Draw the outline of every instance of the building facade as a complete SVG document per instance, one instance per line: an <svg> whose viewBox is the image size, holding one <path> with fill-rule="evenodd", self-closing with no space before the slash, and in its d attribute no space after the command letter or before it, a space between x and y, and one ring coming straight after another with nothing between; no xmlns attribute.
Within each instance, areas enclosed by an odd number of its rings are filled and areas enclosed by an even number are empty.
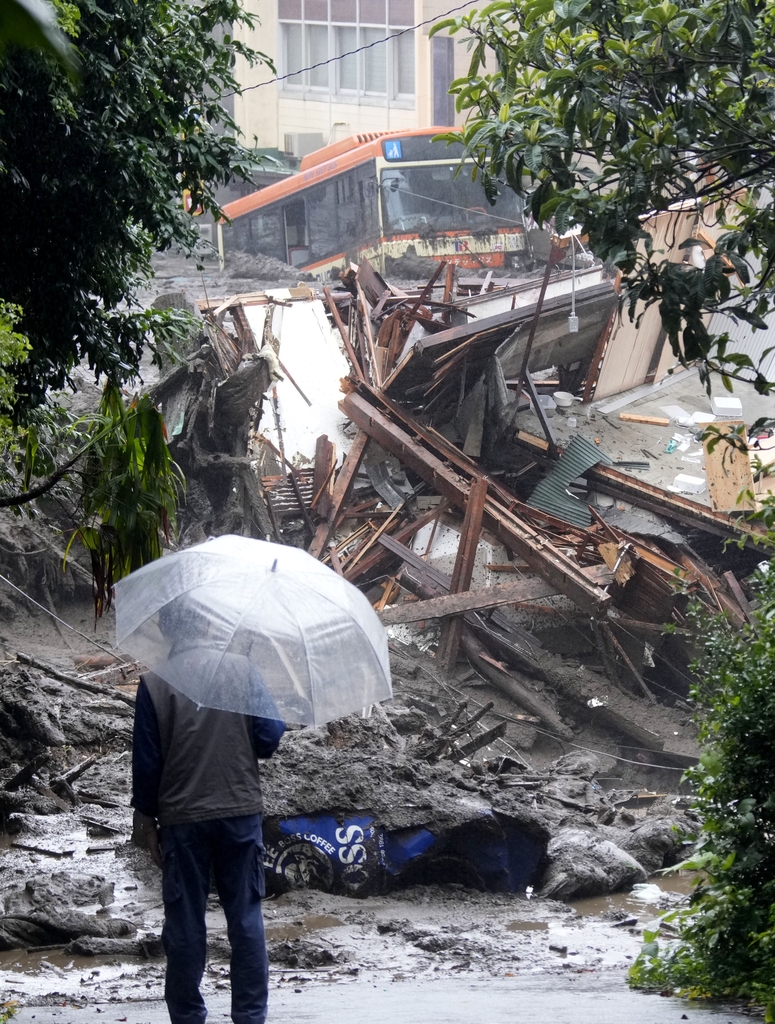
<svg viewBox="0 0 775 1024"><path fill-rule="evenodd" d="M449 10L448 0L248 0L247 5L261 22L254 31L242 34L245 41L274 60L279 82L266 66L238 68L245 94L235 98L234 112L247 144L301 158L312 151L357 133L459 124L448 89L452 80L466 73L467 50L446 34L428 38L431 25Z"/></svg>

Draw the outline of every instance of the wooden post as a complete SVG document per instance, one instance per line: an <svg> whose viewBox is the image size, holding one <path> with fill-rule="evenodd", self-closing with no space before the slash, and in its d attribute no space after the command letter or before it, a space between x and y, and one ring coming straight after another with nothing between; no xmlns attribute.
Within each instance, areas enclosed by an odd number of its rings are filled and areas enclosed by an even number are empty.
<svg viewBox="0 0 775 1024"><path fill-rule="evenodd" d="M362 380L365 380L364 373L358 360L347 331L342 320L335 302L328 287L324 287L323 292L335 323L341 335L344 346L357 377Z"/></svg>
<svg viewBox="0 0 775 1024"><path fill-rule="evenodd" d="M476 552L481 530L488 485L486 477L474 477L467 500L462 531L451 582L450 593L455 594L469 589L474 567ZM437 653L439 663L445 671L451 672L456 665L458 650L463 628L463 619L459 615L446 619L443 625Z"/></svg>
<svg viewBox="0 0 775 1024"><path fill-rule="evenodd" d="M359 430L351 445L335 483L331 500L331 508L325 521L319 525L308 552L318 559L325 553L328 544L342 515L343 507L348 497L368 443L369 438L365 431Z"/></svg>

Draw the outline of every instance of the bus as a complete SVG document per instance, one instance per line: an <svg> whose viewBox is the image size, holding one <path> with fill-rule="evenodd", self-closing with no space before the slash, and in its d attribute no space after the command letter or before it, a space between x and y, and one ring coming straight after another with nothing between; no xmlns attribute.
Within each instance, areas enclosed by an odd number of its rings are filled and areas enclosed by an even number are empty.
<svg viewBox="0 0 775 1024"><path fill-rule="evenodd" d="M381 273L388 272L387 257L399 258L412 247L417 257L450 261L469 269L512 267L526 246L522 201L509 189L490 207L480 181L472 182L469 168L460 168L463 146L434 140L434 136L453 129L432 128L419 130L366 133L352 136L303 157L298 173L223 206L224 220L218 226L218 247L222 263L230 250L270 256L321 279L366 256Z"/></svg>

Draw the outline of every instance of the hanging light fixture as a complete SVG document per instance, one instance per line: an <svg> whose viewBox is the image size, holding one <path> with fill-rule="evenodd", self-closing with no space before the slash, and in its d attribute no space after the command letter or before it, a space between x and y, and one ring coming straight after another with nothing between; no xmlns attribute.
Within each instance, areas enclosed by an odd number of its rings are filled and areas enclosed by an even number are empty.
<svg viewBox="0 0 775 1024"><path fill-rule="evenodd" d="M575 255L575 236L571 233L570 237L572 253L572 279L571 302L571 314L568 318L568 329L569 333L578 333L579 327L579 319L576 313L575 303L576 293L576 278L575 274L576 270Z"/></svg>

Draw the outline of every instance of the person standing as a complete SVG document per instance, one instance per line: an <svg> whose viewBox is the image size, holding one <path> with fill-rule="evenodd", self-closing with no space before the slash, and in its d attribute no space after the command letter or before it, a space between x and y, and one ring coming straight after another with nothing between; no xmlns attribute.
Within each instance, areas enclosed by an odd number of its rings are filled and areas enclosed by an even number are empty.
<svg viewBox="0 0 775 1024"><path fill-rule="evenodd" d="M255 717L201 707L171 687L160 675L145 673L138 687L133 738L133 843L145 849L162 869L162 890L165 913L162 939L167 958L165 997L172 1024L203 1024L208 1014L199 989L206 962L206 907L212 870L226 918L231 951L232 1021L236 1024L265 1024L267 1010L268 968L261 903L265 894L262 833L263 804L257 759L270 758L278 746L286 725L277 719Z"/></svg>

